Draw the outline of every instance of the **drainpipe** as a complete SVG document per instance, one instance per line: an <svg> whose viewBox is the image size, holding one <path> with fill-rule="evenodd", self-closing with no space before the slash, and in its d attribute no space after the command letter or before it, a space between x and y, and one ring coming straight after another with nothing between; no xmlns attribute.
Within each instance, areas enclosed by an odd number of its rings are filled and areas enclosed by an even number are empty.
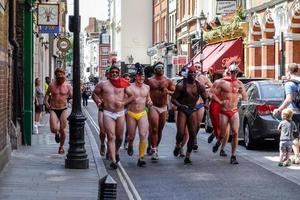
<svg viewBox="0 0 300 200"><path fill-rule="evenodd" d="M24 50L23 48L24 63L23 67L24 71L24 77L23 98L24 100L23 117L24 145L31 145L31 138L33 126L33 15L31 9L35 0L26 0L24 8L24 29L23 42Z"/></svg>
<svg viewBox="0 0 300 200"><path fill-rule="evenodd" d="M20 112L19 112L21 107L20 102L19 84L18 77L18 57L19 45L15 37L15 1L17 0L11 0L9 3L9 41L13 48L12 52L13 70L13 103L12 101L13 107L12 105L13 113L12 120L15 125L17 124L17 120L20 116Z"/></svg>

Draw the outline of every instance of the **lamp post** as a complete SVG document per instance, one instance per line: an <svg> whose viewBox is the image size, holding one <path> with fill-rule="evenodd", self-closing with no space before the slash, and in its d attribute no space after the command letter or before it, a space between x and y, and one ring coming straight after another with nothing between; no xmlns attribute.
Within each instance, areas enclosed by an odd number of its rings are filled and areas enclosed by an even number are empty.
<svg viewBox="0 0 300 200"><path fill-rule="evenodd" d="M89 166L89 162L84 145L85 145L84 136L84 125L86 119L82 112L81 107L80 82L80 49L79 40L80 27L79 4L79 0L74 0L74 16L70 16L69 20L70 22L69 27L70 31L74 33L73 50L73 99L72 110L71 114L68 118L69 122L69 147L66 160L65 161L65 168L76 169L87 169Z"/></svg>
<svg viewBox="0 0 300 200"><path fill-rule="evenodd" d="M205 26L207 18L206 17L204 13L203 14L203 10L202 9L199 17L200 25L200 61L201 69L201 73L203 73L203 27Z"/></svg>

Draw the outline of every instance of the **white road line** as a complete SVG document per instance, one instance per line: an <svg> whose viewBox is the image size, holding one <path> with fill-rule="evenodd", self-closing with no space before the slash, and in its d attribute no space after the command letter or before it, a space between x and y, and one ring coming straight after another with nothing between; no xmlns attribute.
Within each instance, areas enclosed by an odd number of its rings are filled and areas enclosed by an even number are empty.
<svg viewBox="0 0 300 200"><path fill-rule="evenodd" d="M119 161L118 166L119 164L119 169L117 169L117 173L124 188L127 194L129 199L132 200L136 199L137 200L141 200L141 198L139 194L131 180L123 167L121 163L121 161ZM84 112L89 120L90 120L92 124L95 128L97 130L98 136L100 130L98 124L96 124L91 116L87 111L88 110L84 109ZM131 194L131 192L132 191L134 193L135 197L134 199L132 192ZM128 185L129 183L130 189L129 188Z"/></svg>

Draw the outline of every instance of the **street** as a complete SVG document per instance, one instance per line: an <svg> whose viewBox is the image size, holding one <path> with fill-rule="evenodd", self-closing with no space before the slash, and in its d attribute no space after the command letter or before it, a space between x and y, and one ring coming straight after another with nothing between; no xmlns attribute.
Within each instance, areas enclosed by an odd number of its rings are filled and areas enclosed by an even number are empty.
<svg viewBox="0 0 300 200"><path fill-rule="evenodd" d="M138 135L135 140L134 153L133 157L128 156L126 151L122 146L120 150L121 166L117 171L109 170L109 162L103 158L108 172L118 183L118 189L117 198L120 199L285 199L299 199L300 191L299 165L293 165L287 168L278 167L278 147L272 142L267 142L268 146L261 146L258 150L252 151L246 150L243 145L239 145L238 150L237 158L240 164L235 166L229 164L229 157L225 158L219 156L219 154L213 154L211 150L212 144L207 144L207 135L202 128L198 135L198 139L199 151L192 154L193 165L183 165L183 158L175 158L172 153L174 148L175 140L176 128L174 123L167 123L163 132L163 137L159 149L160 160L154 164L147 155L146 157L147 165L143 168L138 168L136 164L138 157L137 153ZM84 112L88 119L86 125L90 127L99 145L97 118L97 110L93 102L89 99L89 103ZM226 151L230 156L230 143L227 147Z"/></svg>

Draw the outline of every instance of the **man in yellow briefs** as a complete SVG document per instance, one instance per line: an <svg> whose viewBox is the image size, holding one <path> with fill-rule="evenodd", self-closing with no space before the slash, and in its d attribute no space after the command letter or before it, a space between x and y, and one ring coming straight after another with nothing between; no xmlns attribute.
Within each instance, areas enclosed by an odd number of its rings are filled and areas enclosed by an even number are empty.
<svg viewBox="0 0 300 200"><path fill-rule="evenodd" d="M128 89L134 96L134 100L128 104L128 116L127 120L128 140L128 155L133 156L133 143L137 127L138 129L140 139L139 146L139 158L137 164L137 166L141 167L146 165L144 158L146 147L146 142L147 138L146 137L149 126L148 120L147 113L145 109L146 106L152 106L152 102L150 98L150 89L148 85L144 84L145 75L142 66L136 69L136 73L135 82L131 84L131 85Z"/></svg>

